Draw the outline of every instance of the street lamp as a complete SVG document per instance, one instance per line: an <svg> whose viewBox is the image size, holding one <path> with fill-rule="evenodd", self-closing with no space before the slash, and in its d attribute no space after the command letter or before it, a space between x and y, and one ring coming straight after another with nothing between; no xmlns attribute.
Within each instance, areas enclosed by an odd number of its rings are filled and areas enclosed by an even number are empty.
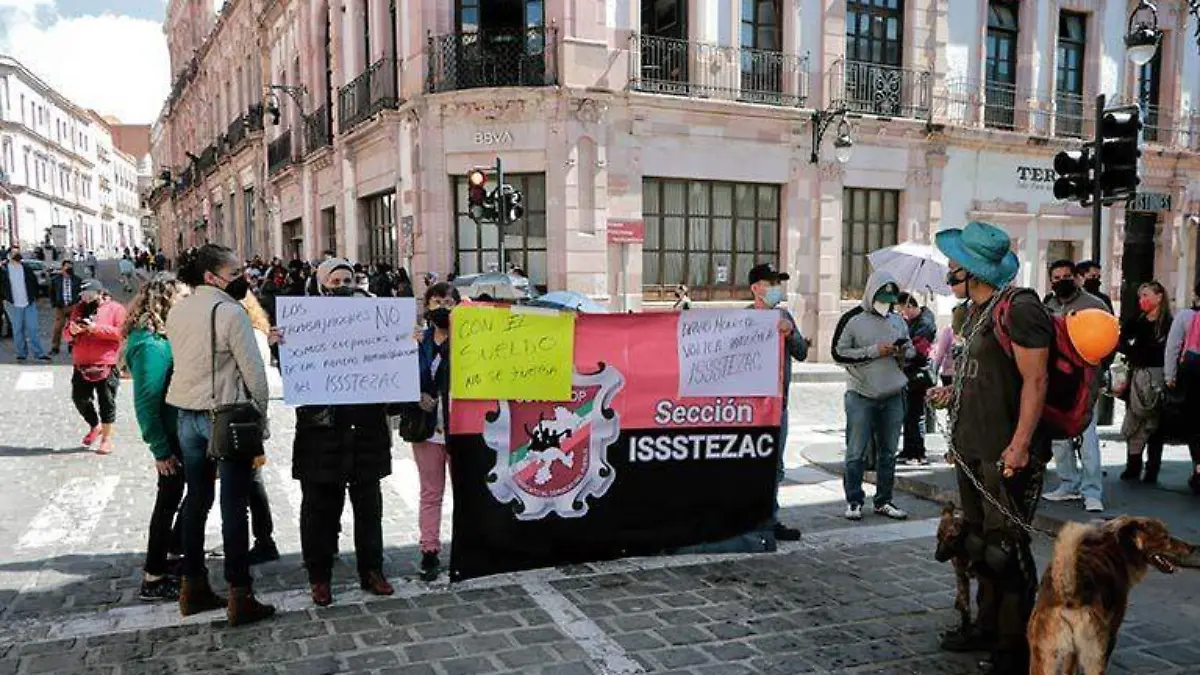
<svg viewBox="0 0 1200 675"><path fill-rule="evenodd" d="M1152 60L1158 49L1162 34L1158 26L1158 15L1156 6L1149 0L1140 0L1138 5L1130 15L1125 43L1127 47L1127 56L1131 63L1139 67L1144 66ZM1139 14L1145 17L1148 11L1149 21L1144 18L1139 19Z"/></svg>
<svg viewBox="0 0 1200 675"><path fill-rule="evenodd" d="M273 125L279 126L281 114L278 96L273 92L281 91L291 97L297 106L302 117L306 114L302 99L307 93L305 85L286 85L270 84L266 86L265 96L266 102L265 113L271 116Z"/></svg>
<svg viewBox="0 0 1200 675"><path fill-rule="evenodd" d="M841 164L848 162L852 154L854 141L851 135L851 130L846 118L846 111L843 107L835 110L815 111L812 118L812 147L810 159L810 163L819 163L819 152L822 139L829 126L835 119L839 120L838 135L834 142L836 160Z"/></svg>

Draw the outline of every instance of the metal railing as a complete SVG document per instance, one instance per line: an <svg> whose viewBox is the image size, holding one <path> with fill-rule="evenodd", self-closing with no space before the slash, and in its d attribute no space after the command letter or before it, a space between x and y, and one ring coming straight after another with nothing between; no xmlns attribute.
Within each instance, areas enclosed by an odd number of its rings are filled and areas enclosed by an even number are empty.
<svg viewBox="0 0 1200 675"><path fill-rule="evenodd" d="M226 140L228 152L235 153L240 149L247 136L247 118L246 114L240 115L229 124L226 134Z"/></svg>
<svg viewBox="0 0 1200 675"><path fill-rule="evenodd" d="M328 105L323 105L310 114L304 117L305 153L310 154L320 149L331 145L331 128L330 109Z"/></svg>
<svg viewBox="0 0 1200 675"><path fill-rule="evenodd" d="M829 77L830 107L843 108L851 112L891 117L929 119L932 113L933 95L933 77L931 72L857 61L839 60L830 68Z"/></svg>
<svg viewBox="0 0 1200 675"><path fill-rule="evenodd" d="M802 107L806 104L810 89L809 58L773 51L732 47L658 36L633 34L630 40L629 85L632 90L642 92L739 101L772 105Z"/></svg>
<svg viewBox="0 0 1200 675"><path fill-rule="evenodd" d="M1117 96L1109 102L1109 106L1136 104L1142 108L1143 139L1146 143L1160 145L1170 149L1183 150L1200 150L1200 112L1183 109L1173 109L1169 106L1163 106L1143 103L1135 98L1127 96Z"/></svg>
<svg viewBox="0 0 1200 675"><path fill-rule="evenodd" d="M217 147L215 142L206 147L199 156L197 167L204 175L208 175L214 172L217 167Z"/></svg>
<svg viewBox="0 0 1200 675"><path fill-rule="evenodd" d="M426 89L428 93L487 87L538 87L558 84L556 31L554 27L534 26L523 29L469 31L428 37L428 67Z"/></svg>
<svg viewBox="0 0 1200 675"><path fill-rule="evenodd" d="M1086 114L1084 100L1082 95L1070 93L1056 92L1053 98L1054 104L1054 113L1053 132L1055 136L1071 137L1075 138L1082 137L1086 131L1091 134L1091 125L1086 123L1088 115ZM1095 106L1088 106L1089 109Z"/></svg>
<svg viewBox="0 0 1200 675"><path fill-rule="evenodd" d="M395 109L399 107L397 68L396 60L389 58L384 58L374 63L345 86L339 89L339 132L345 133L383 109Z"/></svg>
<svg viewBox="0 0 1200 675"><path fill-rule="evenodd" d="M292 138L292 131L289 129L282 132L279 137L269 143L267 152L268 172L273 175L284 169L292 164L294 160Z"/></svg>
<svg viewBox="0 0 1200 675"><path fill-rule="evenodd" d="M947 81L943 89L936 95L935 116L953 125L991 128L1011 131L1028 128L1030 118L1027 103L1030 98L1027 92L1019 91L1015 85L995 82L981 82L958 78Z"/></svg>
<svg viewBox="0 0 1200 675"><path fill-rule="evenodd" d="M249 106L247 113L248 121L247 134L264 131L264 107L262 103L257 103Z"/></svg>

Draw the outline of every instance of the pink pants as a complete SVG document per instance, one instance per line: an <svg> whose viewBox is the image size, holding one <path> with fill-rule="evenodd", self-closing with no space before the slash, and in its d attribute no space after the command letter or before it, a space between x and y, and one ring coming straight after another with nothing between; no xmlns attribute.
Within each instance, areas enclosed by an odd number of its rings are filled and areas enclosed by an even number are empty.
<svg viewBox="0 0 1200 675"><path fill-rule="evenodd" d="M440 552L440 530L442 506L445 489L448 464L448 456L445 445L431 442L419 442L412 445L414 458L417 466L420 486L418 521L419 531L419 550L423 552Z"/></svg>

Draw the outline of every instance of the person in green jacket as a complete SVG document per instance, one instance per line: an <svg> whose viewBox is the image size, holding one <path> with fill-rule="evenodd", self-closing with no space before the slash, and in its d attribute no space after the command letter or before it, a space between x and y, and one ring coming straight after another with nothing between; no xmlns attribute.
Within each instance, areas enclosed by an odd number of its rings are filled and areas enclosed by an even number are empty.
<svg viewBox="0 0 1200 675"><path fill-rule="evenodd" d="M185 486L176 419L176 410L164 401L173 368L172 351L166 335L166 316L175 302L190 293L190 288L165 271L157 275L141 287L129 306L123 332L126 341L124 359L133 381L135 414L142 438L149 446L155 461L158 478L156 499L150 522L147 550L139 596L143 601L177 601L179 594L178 580L168 573L168 557L171 551L182 551L182 538L176 517L184 497Z"/></svg>

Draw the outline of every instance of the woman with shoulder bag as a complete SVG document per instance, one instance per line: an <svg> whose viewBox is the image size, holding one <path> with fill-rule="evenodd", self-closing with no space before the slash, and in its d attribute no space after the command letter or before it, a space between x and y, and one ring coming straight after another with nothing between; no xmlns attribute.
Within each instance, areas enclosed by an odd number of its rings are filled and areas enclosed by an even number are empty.
<svg viewBox="0 0 1200 675"><path fill-rule="evenodd" d="M300 481L302 496L300 520L302 554L310 583L312 601L320 607L333 603L331 579L345 497L348 492L354 516L354 544L361 589L375 595L392 595L395 591L383 574L382 494L380 481L391 473L391 429L388 418L390 406L385 404L302 405L296 409L296 433L293 449L293 478ZM322 263L317 270L318 290L323 297L367 297L367 293L356 288L354 268L344 259L331 259Z"/></svg>
<svg viewBox="0 0 1200 675"><path fill-rule="evenodd" d="M231 626L253 623L274 615L275 608L258 602L253 594L250 573L248 507L254 479L254 464L263 453L269 396L266 372L248 315L239 303L249 291L249 284L232 249L208 243L179 261L179 278L194 289L192 295L175 304L167 317L167 333L176 363L166 402L178 409L178 427L188 494L184 518L185 566L179 601L181 614L185 616L225 606ZM213 593L205 567L204 534L218 473L221 481L221 511L225 577L231 589L227 601Z"/></svg>
<svg viewBox="0 0 1200 675"><path fill-rule="evenodd" d="M458 290L446 282L438 282L427 288L424 298L428 326L421 337L419 352L422 399L418 407L424 414L424 425L430 436L412 444L414 459L417 465L420 487L418 523L420 536L419 546L421 578L426 581L436 580L440 569L440 525L449 459L446 444L446 430L449 417L450 313L461 300Z"/></svg>
<svg viewBox="0 0 1200 675"><path fill-rule="evenodd" d="M1164 436L1160 428L1164 389L1164 361L1169 330L1172 323L1172 316L1169 297L1160 282L1153 281L1141 284L1138 290L1139 315L1122 325L1117 350L1125 355L1130 370L1128 400L1122 432L1127 441L1127 465L1120 478L1127 481L1141 481L1148 484L1156 484L1163 454ZM1143 474L1143 451L1147 456Z"/></svg>

